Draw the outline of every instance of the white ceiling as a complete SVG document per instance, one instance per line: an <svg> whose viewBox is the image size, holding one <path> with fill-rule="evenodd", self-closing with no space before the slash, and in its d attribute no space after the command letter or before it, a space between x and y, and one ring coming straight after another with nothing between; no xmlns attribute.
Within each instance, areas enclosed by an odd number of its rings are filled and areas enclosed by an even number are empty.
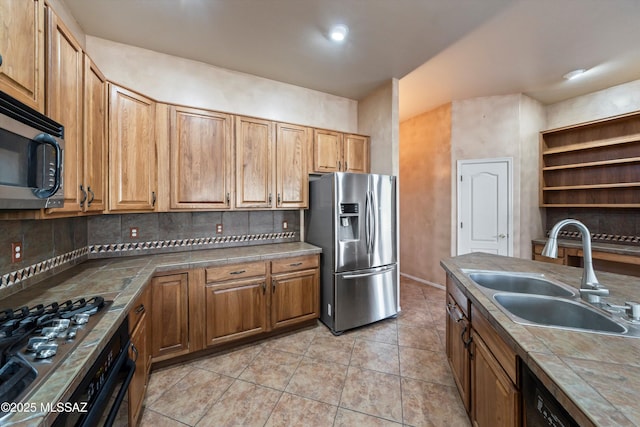
<svg viewBox="0 0 640 427"><path fill-rule="evenodd" d="M640 78L640 0L64 0L70 11L87 34L354 99L360 99L391 77L400 79L400 119L404 120L450 101L481 96L524 93L544 103L551 103ZM340 23L348 25L350 31L345 44L331 43L325 35L331 26ZM562 75L575 68L590 68L579 80L563 81Z"/></svg>

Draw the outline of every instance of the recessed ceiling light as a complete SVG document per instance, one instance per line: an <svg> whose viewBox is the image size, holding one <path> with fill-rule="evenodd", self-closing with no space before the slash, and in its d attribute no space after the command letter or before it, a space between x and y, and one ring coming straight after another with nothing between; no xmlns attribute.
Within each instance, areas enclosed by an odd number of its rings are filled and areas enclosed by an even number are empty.
<svg viewBox="0 0 640 427"><path fill-rule="evenodd" d="M564 75L563 76L564 79L569 80L575 79L581 75L586 72L586 69L578 69L571 71Z"/></svg>
<svg viewBox="0 0 640 427"><path fill-rule="evenodd" d="M349 30L347 26L345 25L337 25L332 28L329 34L329 36L333 41L338 42L342 42L345 40Z"/></svg>

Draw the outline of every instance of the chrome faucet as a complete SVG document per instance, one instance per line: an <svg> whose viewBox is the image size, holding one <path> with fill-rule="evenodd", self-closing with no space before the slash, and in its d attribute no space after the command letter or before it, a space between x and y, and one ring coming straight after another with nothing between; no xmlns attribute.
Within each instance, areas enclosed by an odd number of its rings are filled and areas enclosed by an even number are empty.
<svg viewBox="0 0 640 427"><path fill-rule="evenodd" d="M598 282L593 269L591 242L591 236L587 227L580 221L573 219L564 219L554 225L549 234L549 238L542 252L543 256L551 258L557 258L558 249L557 238L560 230L567 225L572 225L579 229L582 235L583 257L583 263L584 265L580 291L581 298L589 302L596 303L600 302L600 297L609 295L609 290Z"/></svg>

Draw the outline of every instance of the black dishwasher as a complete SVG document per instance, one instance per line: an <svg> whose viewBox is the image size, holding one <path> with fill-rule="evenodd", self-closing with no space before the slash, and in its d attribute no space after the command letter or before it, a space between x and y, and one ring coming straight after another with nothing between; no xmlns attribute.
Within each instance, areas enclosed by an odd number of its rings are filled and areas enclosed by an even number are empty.
<svg viewBox="0 0 640 427"><path fill-rule="evenodd" d="M523 362L522 367L522 391L524 422L524 427L579 427L579 425L568 413Z"/></svg>

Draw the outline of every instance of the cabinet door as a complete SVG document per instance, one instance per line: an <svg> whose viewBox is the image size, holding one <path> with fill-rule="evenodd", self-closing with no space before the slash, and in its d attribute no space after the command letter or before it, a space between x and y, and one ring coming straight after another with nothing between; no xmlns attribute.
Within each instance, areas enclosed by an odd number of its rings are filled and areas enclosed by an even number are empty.
<svg viewBox="0 0 640 427"><path fill-rule="evenodd" d="M129 426L135 426L140 415L146 389L148 372L147 367L149 344L147 326L147 319L145 313L138 323L131 336L131 341L132 347L130 350L130 357L135 360L136 368L132 379L128 389L129 401Z"/></svg>
<svg viewBox="0 0 640 427"><path fill-rule="evenodd" d="M316 318L319 316L319 269L314 269L272 276L271 297L271 326L274 329Z"/></svg>
<svg viewBox="0 0 640 427"><path fill-rule="evenodd" d="M83 116L83 53L81 47L68 30L58 18L53 11L49 9L48 14L48 38L49 48L47 82L48 91L47 98L47 115L64 126L64 167L63 176L64 198L64 207L57 209L49 209L46 213L73 212L80 212L84 194L80 189L83 171L83 136L82 132Z"/></svg>
<svg viewBox="0 0 640 427"><path fill-rule="evenodd" d="M472 370L472 409L473 413L472 417L473 425L480 427L510 427L519 425L519 395L518 391L479 335L474 330L473 339L474 352Z"/></svg>
<svg viewBox="0 0 640 427"><path fill-rule="evenodd" d="M171 208L202 209L229 209L232 192L232 116L224 114L181 107L173 107L171 113Z"/></svg>
<svg viewBox="0 0 640 427"><path fill-rule="evenodd" d="M155 103L151 100L132 91L110 84L109 111L109 207L111 211L131 210L135 211L154 210L156 201L157 171L157 159L155 137Z"/></svg>
<svg viewBox="0 0 640 427"><path fill-rule="evenodd" d="M362 173L369 173L370 171L369 161L370 157L369 146L370 142L368 137L357 135L345 135L343 143L343 157L344 161L343 170L347 172Z"/></svg>
<svg viewBox="0 0 640 427"><path fill-rule="evenodd" d="M261 278L212 284L205 286L206 322L206 339L207 347L261 333L267 331L266 314L266 277Z"/></svg>
<svg viewBox="0 0 640 427"><path fill-rule="evenodd" d="M88 193L83 207L86 212L103 212L106 207L106 177L107 155L107 89L105 77L85 53L84 58L84 158L83 189Z"/></svg>
<svg viewBox="0 0 640 427"><path fill-rule="evenodd" d="M447 299L446 336L446 351L452 374L467 413L470 409L470 356L465 340L467 343L470 335L469 323L452 296L448 294Z"/></svg>
<svg viewBox="0 0 640 427"><path fill-rule="evenodd" d="M314 130L313 151L313 170L318 173L329 172L340 172L342 165L342 133L316 129Z"/></svg>
<svg viewBox="0 0 640 427"><path fill-rule="evenodd" d="M174 356L189 352L188 333L188 277L187 273L154 277L151 284L152 300L152 325L158 325L158 327L152 327L152 355L155 360L166 359L165 355Z"/></svg>
<svg viewBox="0 0 640 427"><path fill-rule="evenodd" d="M308 186L307 155L310 133L309 128L279 123L277 127L276 148L276 208L308 208Z"/></svg>
<svg viewBox="0 0 640 427"><path fill-rule="evenodd" d="M272 183L274 179L273 157L274 127L272 122L263 120L241 117L236 117L236 208L268 208L273 206Z"/></svg>
<svg viewBox="0 0 640 427"><path fill-rule="evenodd" d="M45 38L44 31L45 25L44 0L0 0L0 28L4 29L0 40L0 55L2 59L0 67L0 89L29 106L44 113L45 61Z"/></svg>

